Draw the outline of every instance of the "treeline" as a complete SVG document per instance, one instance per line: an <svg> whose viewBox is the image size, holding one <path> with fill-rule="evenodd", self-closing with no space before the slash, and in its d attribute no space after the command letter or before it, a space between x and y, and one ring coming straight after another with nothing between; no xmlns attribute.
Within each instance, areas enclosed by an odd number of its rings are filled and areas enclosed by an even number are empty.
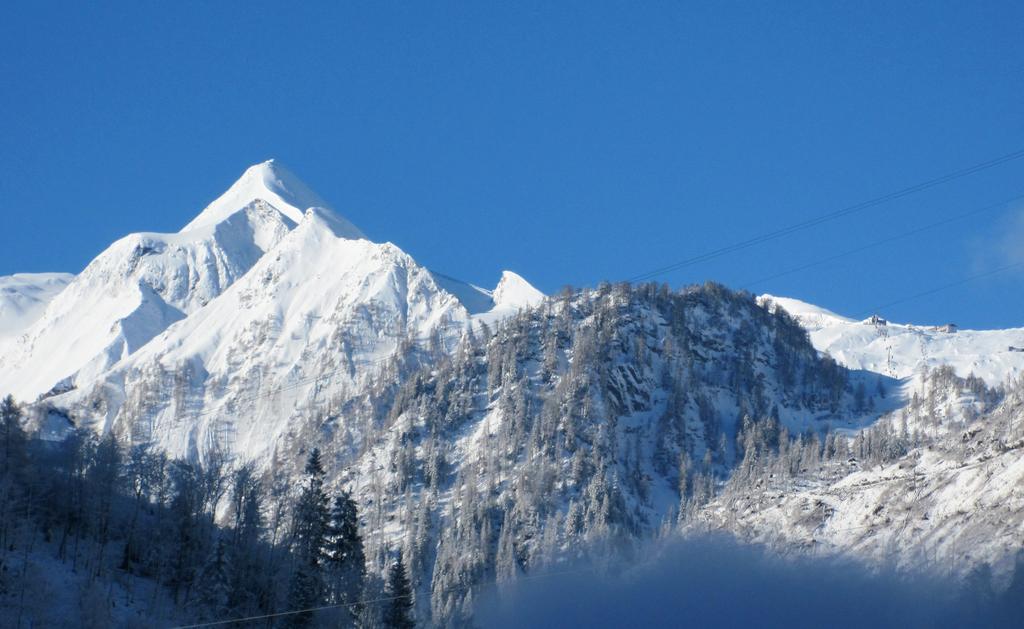
<svg viewBox="0 0 1024 629"><path fill-rule="evenodd" d="M93 432L75 431L58 443L27 436L22 427L22 411L9 396L0 403L0 625L17 627L42 626L64 622L74 626L150 625L161 620L199 623L258 617L260 626L304 627L315 626L413 627L411 589L401 558L368 574L355 501L347 492L328 493L318 449L310 452L300 486L289 492L287 483L263 477L250 466L233 467L214 453L202 467L189 461L171 460L147 445L124 447L113 436L97 437ZM76 609L54 609L43 597L61 582L77 583ZM388 573L386 582L375 575ZM66 580L60 572L76 575Z"/></svg>

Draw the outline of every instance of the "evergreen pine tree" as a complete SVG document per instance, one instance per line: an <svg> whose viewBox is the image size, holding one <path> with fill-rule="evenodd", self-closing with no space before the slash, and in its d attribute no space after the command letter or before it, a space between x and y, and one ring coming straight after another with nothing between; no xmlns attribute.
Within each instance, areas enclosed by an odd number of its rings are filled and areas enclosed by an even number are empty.
<svg viewBox="0 0 1024 629"><path fill-rule="evenodd" d="M329 499L323 487L325 473L318 448L310 453L305 469L306 479L296 506L293 523L293 547L297 562L289 585L287 604L288 610L307 610L322 604L325 592L324 573L324 563L329 522ZM308 626L312 620L312 612L307 611L288 616L290 627Z"/></svg>
<svg viewBox="0 0 1024 629"><path fill-rule="evenodd" d="M360 611L355 605L364 590L365 568L365 556L362 539L358 527L358 510L355 502L347 491L342 491L335 499L331 510L329 535L327 541L327 552L329 576L333 598L333 602L345 604L348 608L349 620L353 621L360 616Z"/></svg>
<svg viewBox="0 0 1024 629"><path fill-rule="evenodd" d="M200 576L200 602L202 606L203 618L212 620L222 618L228 615L229 589L229 578L225 544L222 537L217 543L215 552L213 556L204 568Z"/></svg>
<svg viewBox="0 0 1024 629"><path fill-rule="evenodd" d="M387 604L384 616L385 626L394 629L412 629L416 626L412 616L413 602L411 585L401 555L389 569L387 588L389 600Z"/></svg>
<svg viewBox="0 0 1024 629"><path fill-rule="evenodd" d="M12 396L8 394L0 403L0 477L19 469L25 453L26 436L21 425L22 411Z"/></svg>

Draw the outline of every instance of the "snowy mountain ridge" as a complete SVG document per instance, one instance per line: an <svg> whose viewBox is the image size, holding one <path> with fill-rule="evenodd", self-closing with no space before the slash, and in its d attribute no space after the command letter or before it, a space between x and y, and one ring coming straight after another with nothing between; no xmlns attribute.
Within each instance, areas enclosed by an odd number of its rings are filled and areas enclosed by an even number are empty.
<svg viewBox="0 0 1024 629"><path fill-rule="evenodd" d="M0 357L0 379L15 396L29 400L55 389L67 388L95 377L122 358L127 357L173 323L199 310L245 273L294 226L294 222L261 199L253 199L220 222L173 234L135 233L118 240L97 257L57 295L47 305L40 317L9 345L5 356Z"/></svg>
<svg viewBox="0 0 1024 629"><path fill-rule="evenodd" d="M193 456L214 445L249 459L260 458L317 399L354 391L408 338L421 339L439 330L442 338L460 335L473 316L455 295L438 286L433 275L394 245L340 237L330 216L310 209L297 227L246 275L205 308L165 332L134 355L116 365L94 385L80 389L55 402L86 396L88 406L106 408L108 424L138 438L151 439L176 456ZM169 396L153 404L141 401L142 391L162 386L164 376L173 374L179 397ZM119 404L121 390L129 404ZM118 394L109 396L112 385ZM258 398L258 405L245 401Z"/></svg>
<svg viewBox="0 0 1024 629"><path fill-rule="evenodd" d="M825 309L795 299L763 295L758 298L761 303L771 303L780 306L797 319L808 332L815 348L830 355L840 363L852 369L863 369L899 379L915 379L914 387L920 386L920 376L925 371L948 365L962 378L974 374L991 386L1000 385L1024 372L1024 327L1001 330L974 330L958 329L955 325L927 326L893 323L876 316L860 321L841 316Z"/></svg>
<svg viewBox="0 0 1024 629"><path fill-rule="evenodd" d="M496 322L542 300L544 296L517 274L506 271L493 291L427 270L394 244L372 242L280 164L270 160L247 169L240 179L177 234L133 233L110 246L49 303L35 322L0 357L0 383L25 401L45 396L43 407L57 414L47 425L59 435L61 426L90 426L100 431L114 430L132 440L151 440L175 456L201 457L213 447L250 459L271 451L315 400L356 396L361 382L377 373L387 358L409 343L449 345L470 326Z"/></svg>

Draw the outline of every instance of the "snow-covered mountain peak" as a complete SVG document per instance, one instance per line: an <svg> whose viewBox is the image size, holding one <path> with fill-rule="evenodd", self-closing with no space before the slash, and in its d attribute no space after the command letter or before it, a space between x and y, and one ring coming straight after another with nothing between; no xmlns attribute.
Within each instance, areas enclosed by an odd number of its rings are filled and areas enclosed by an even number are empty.
<svg viewBox="0 0 1024 629"><path fill-rule="evenodd" d="M174 322L198 310L216 298L293 230L296 223L264 199L256 199L230 213L225 213L219 222L199 226L176 234L142 233L129 234L112 244L51 299L17 337L10 340L0 358L0 378L5 390L25 400L89 380L151 340Z"/></svg>
<svg viewBox="0 0 1024 629"><path fill-rule="evenodd" d="M425 336L441 326L451 336L478 316L494 322L544 298L518 275L506 272L494 293L426 270L394 244L369 242L359 229L327 207L325 202L279 163L272 160L250 167L234 185L181 231L173 234L131 233L112 244L63 290L29 319L21 318L0 355L0 382L20 399L29 400L88 385L185 318L201 323L179 328L190 333L172 337L198 356L225 356L242 345L234 342L246 335L278 339L281 343L263 348L276 364L308 366L302 353L320 339L302 323L322 319L337 323L322 336L346 341L347 358L354 364L366 356L373 360L394 350L398 338ZM287 338L256 329L270 324L287 328ZM260 321L237 321L240 310L259 311ZM166 357L170 348L158 342L147 356ZM217 364L225 378L234 376L233 364ZM245 282L228 299L219 299L242 278ZM210 337L210 329L225 332Z"/></svg>
<svg viewBox="0 0 1024 629"><path fill-rule="evenodd" d="M328 204L295 175L276 160L272 159L249 167L231 187L202 211L199 215L183 228L183 232L218 224L242 208L257 200L262 200L295 223L301 222L308 208L327 208ZM333 219L346 238L364 238L362 232L348 221L335 215Z"/></svg>
<svg viewBox="0 0 1024 629"><path fill-rule="evenodd" d="M538 305L546 297L522 277L514 272L505 269L497 286L493 292L492 298L496 306L521 308Z"/></svg>

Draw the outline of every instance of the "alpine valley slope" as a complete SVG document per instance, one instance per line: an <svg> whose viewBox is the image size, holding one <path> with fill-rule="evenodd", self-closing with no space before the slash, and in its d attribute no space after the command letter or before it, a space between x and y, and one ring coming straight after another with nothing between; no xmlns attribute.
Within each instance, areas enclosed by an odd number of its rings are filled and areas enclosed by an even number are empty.
<svg viewBox="0 0 1024 629"><path fill-rule="evenodd" d="M389 549L401 548L417 593L418 615L442 626L467 618L467 587L495 580L504 585L582 554L597 561L659 534L725 531L788 553L836 554L872 565L961 576L990 565L1005 582L1021 546L1024 512L1024 417L1021 388L1002 383L1016 375L1016 363L1006 362L986 373L999 387L968 374L986 348L970 352L971 342L1008 343L1018 331L968 334L958 347L947 332L919 333L938 358L944 346L965 377L949 366L925 372L913 356L903 356L898 379L867 369L845 370L814 345L805 320L759 299L712 285L671 292L652 285L602 287L559 296L503 322L490 337L465 339L456 351L408 376L386 404L387 416L352 463L341 464L331 476L355 494L364 511L367 550L382 566ZM876 336L876 327L832 316L854 341L863 327ZM847 357L871 366L869 351L850 341ZM332 452L330 435L312 440ZM829 314L806 304L801 313ZM350 416L373 412L360 406Z"/></svg>
<svg viewBox="0 0 1024 629"><path fill-rule="evenodd" d="M38 405L46 429L59 432L70 423L115 433L133 441L150 441L173 456L203 458L213 450L244 459L263 459L312 417L321 418L361 391L360 383L377 374L396 350L412 351L421 344L440 351L476 320L493 321L541 300L544 296L514 273L505 272L494 292L430 272L393 244L372 242L350 223L325 207L298 209L307 203L324 203L293 176L273 161L251 167L233 187L175 235L139 234L118 242L86 269L34 327L28 347L47 346L50 360L28 351L3 374L21 396L42 393L62 378L65 385ZM11 376L32 361L50 366L48 377L21 382ZM57 351L73 330L86 351Z"/></svg>

